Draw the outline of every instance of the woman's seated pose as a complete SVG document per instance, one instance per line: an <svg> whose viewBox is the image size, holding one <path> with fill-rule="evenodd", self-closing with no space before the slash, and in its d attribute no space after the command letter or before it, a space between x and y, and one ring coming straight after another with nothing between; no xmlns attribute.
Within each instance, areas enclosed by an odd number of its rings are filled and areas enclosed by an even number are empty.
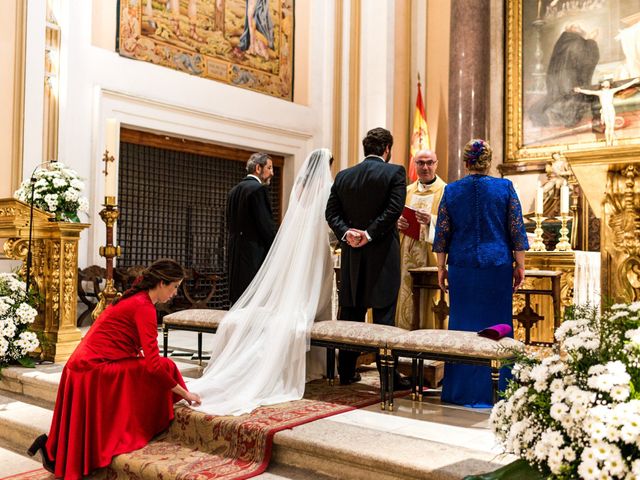
<svg viewBox="0 0 640 480"><path fill-rule="evenodd" d="M199 395L188 392L181 375L173 361L160 357L157 340L157 316L154 304L170 301L185 276L182 267L172 260L163 259L155 262L144 271L134 285L102 313L78 346L64 367L59 387L49 436L41 434L27 451L32 457L40 450L44 467L56 476L72 480L88 475L95 469L109 465L113 456L138 449L146 445L154 436L167 428L174 416L173 404L183 398L190 404L200 405Z"/></svg>

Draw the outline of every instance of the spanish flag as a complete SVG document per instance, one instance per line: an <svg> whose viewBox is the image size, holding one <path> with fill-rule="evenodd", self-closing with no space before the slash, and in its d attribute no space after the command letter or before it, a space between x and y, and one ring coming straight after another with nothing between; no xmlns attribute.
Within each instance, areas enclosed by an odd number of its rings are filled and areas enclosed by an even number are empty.
<svg viewBox="0 0 640 480"><path fill-rule="evenodd" d="M424 104L422 97L420 80L418 77L418 84L415 114L410 146L410 156L408 170L409 181L412 183L418 179L417 174L413 158L418 151L424 149L430 149L430 142L426 119Z"/></svg>

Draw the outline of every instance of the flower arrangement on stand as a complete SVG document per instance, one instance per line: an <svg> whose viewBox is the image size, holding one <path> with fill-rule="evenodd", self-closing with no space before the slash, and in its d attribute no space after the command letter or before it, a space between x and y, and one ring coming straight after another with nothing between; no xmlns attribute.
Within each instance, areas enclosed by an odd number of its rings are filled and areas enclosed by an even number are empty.
<svg viewBox="0 0 640 480"><path fill-rule="evenodd" d="M24 366L33 366L33 360L27 355L39 346L39 342L36 333L29 331L29 327L34 321L37 315L37 310L31 306L31 298L27 292L25 283L14 273L0 273L0 368L17 361Z"/></svg>
<svg viewBox="0 0 640 480"><path fill-rule="evenodd" d="M27 203L31 203L32 189L33 187L33 202L34 206L55 215L56 221L64 221L79 222L78 212L88 212L89 203L86 197L81 196L81 192L84 188L84 184L75 171L67 167L61 162L52 162L47 169L38 169L33 176L33 181L24 181L14 195L17 199Z"/></svg>
<svg viewBox="0 0 640 480"><path fill-rule="evenodd" d="M545 358L520 357L513 368L514 378L507 389L504 399L497 403L491 414L490 423L499 441L507 452L518 456L549 479L640 479L640 301L629 305L616 304L600 316L594 309L578 308L570 310L561 326L556 330L557 352Z"/></svg>

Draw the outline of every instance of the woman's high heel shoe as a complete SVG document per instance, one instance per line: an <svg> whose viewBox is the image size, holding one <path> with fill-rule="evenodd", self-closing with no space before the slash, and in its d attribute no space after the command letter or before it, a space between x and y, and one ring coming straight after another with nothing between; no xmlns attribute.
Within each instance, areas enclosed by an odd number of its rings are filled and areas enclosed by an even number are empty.
<svg viewBox="0 0 640 480"><path fill-rule="evenodd" d="M48 472L54 473L55 469L55 462L51 461L48 457L45 446L48 438L47 434L42 434L34 440L34 441L27 451L28 455L33 457L40 450L42 461L43 466Z"/></svg>

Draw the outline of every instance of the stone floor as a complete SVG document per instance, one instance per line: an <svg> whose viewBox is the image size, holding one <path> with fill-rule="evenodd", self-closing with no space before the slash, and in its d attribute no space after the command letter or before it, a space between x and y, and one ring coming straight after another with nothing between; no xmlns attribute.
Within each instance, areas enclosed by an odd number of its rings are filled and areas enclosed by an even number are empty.
<svg viewBox="0 0 640 480"><path fill-rule="evenodd" d="M280 432L275 436L272 462L267 472L255 478L264 479L314 479L429 478L446 479L461 478L466 474L492 470L513 460L511 456L503 455L488 427L489 411L440 404L438 391L428 392L422 404L403 397L395 401L395 412L381 411L378 404L334 416ZM19 453L25 451L26 442L39 432L47 431L61 365L40 365L36 370L8 369L0 381L0 478L37 468L40 464ZM198 377L201 371L195 353L197 333L172 331L169 340L172 356L185 377ZM209 349L213 335L204 335L204 350Z"/></svg>

